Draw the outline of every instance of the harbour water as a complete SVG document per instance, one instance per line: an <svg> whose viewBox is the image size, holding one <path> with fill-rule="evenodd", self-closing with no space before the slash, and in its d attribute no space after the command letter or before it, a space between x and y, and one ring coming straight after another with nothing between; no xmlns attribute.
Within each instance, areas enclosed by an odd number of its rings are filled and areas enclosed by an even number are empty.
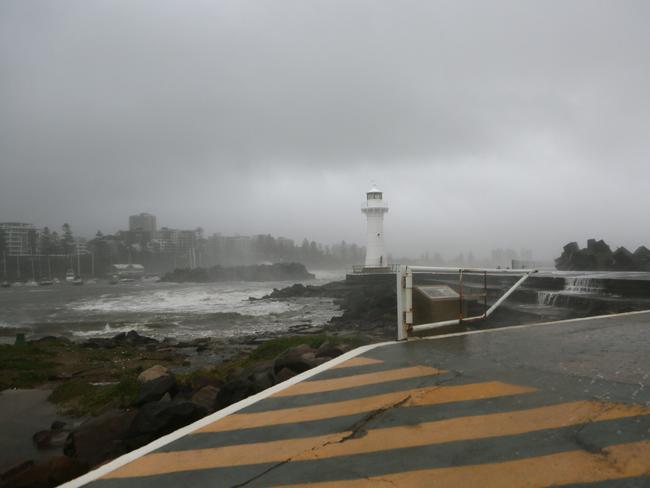
<svg viewBox="0 0 650 488"><path fill-rule="evenodd" d="M289 286L294 282L236 282L197 284L191 283L148 283L140 282L111 285L105 282L91 283L80 286L62 284L38 287L23 286L0 289L0 342L11 342L17 333L25 333L29 339L52 335L63 336L79 340L91 337L110 337L121 332L135 330L141 334L157 338L172 337L185 340L200 337L229 337L287 330L293 326L306 325L317 326L322 325L341 312L330 298L298 298L286 301L250 301L249 297L260 298L277 288ZM302 283L317 285L343 278L344 272L316 272L316 278Z"/></svg>

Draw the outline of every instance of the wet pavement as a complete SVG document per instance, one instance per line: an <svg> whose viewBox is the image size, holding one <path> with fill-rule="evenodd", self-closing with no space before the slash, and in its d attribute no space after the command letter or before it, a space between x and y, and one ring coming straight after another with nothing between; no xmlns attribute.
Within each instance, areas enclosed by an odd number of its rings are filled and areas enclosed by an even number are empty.
<svg viewBox="0 0 650 488"><path fill-rule="evenodd" d="M195 426L195 430L130 461L123 457L90 477L102 477L90 483L95 488L203 486L292 486L311 485L327 487L391 486L650 486L650 311L570 321L515 327L381 345L268 396L218 420L219 413Z"/></svg>

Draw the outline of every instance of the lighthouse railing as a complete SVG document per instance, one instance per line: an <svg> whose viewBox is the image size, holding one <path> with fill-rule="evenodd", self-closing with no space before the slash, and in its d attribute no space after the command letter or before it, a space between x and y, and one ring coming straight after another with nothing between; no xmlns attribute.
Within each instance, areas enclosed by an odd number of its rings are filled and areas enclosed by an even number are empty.
<svg viewBox="0 0 650 488"><path fill-rule="evenodd" d="M412 333L485 320L533 274L538 271L533 269L506 269L447 267L435 267L400 265L396 267L397 315L397 340L407 339ZM413 283L415 274L458 274L458 290L459 307L458 318L414 325L413 302ZM467 297L465 291L465 276L473 276L483 277L483 293L477 296L473 294L472 299L483 298L483 313L474 316L464 317L464 302ZM519 277L515 283L489 307L487 303L488 289L488 276L505 276Z"/></svg>

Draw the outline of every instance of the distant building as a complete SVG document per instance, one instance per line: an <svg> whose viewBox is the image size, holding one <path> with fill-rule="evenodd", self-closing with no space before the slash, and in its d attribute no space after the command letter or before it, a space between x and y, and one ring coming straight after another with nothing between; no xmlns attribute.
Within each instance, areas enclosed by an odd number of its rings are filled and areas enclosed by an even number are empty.
<svg viewBox="0 0 650 488"><path fill-rule="evenodd" d="M129 231L134 232L144 232L155 233L157 229L156 218L155 216L147 213L141 213L137 215L133 215L129 217Z"/></svg>
<svg viewBox="0 0 650 488"><path fill-rule="evenodd" d="M145 269L143 265L137 264L114 264L110 266L109 273L111 275L116 276L121 279L125 278L130 279L139 279L143 277L145 273Z"/></svg>
<svg viewBox="0 0 650 488"><path fill-rule="evenodd" d="M75 254L88 254L89 252L86 239L78 238L74 241Z"/></svg>
<svg viewBox="0 0 650 488"><path fill-rule="evenodd" d="M175 251L178 246L179 242L179 231L175 229L171 229L166 227L163 227L156 233L155 244L160 250L164 252L168 252Z"/></svg>
<svg viewBox="0 0 650 488"><path fill-rule="evenodd" d="M33 224L28 223L8 222L6 223L0 223L0 228L3 232L6 245L6 252L8 256L25 255L33 254L35 249L37 232Z"/></svg>

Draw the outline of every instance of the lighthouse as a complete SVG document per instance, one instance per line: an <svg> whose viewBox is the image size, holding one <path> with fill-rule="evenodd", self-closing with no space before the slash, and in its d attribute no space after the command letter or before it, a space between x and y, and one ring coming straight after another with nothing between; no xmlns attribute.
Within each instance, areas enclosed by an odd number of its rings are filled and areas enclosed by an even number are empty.
<svg viewBox="0 0 650 488"><path fill-rule="evenodd" d="M388 212L388 208L383 200L383 195L381 191L374 187L366 193L367 198L362 207L362 213L366 214L367 222L367 241L365 267L368 268L387 267L387 261L384 246L383 221L385 212Z"/></svg>

